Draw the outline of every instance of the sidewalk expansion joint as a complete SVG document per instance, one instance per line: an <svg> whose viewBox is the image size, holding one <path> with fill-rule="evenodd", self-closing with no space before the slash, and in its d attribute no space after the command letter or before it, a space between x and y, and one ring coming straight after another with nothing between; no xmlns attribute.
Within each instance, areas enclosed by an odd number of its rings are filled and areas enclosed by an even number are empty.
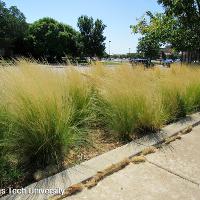
<svg viewBox="0 0 200 200"><path fill-rule="evenodd" d="M172 170L166 168L160 165L150 161L147 159L146 158L146 162L147 162L152 165L161 169L173 175L177 176L177 177L189 182L199 187L200 189L200 184L195 181L188 178L184 176L172 171Z"/></svg>

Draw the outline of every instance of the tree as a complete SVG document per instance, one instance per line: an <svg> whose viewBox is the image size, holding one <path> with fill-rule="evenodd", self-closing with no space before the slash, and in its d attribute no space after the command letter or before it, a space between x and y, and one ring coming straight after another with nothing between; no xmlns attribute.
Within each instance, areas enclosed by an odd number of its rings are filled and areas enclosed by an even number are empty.
<svg viewBox="0 0 200 200"><path fill-rule="evenodd" d="M165 13L157 13L153 15L152 13L148 12L138 21L137 25L131 26L133 33L138 33L142 34L143 37L146 37L151 38L152 42L155 41L160 44L160 46L170 45L177 51L181 51L187 47L185 46L189 46L188 43L189 43L188 32L183 30L180 26L180 23L177 18L174 18L174 17L170 15L166 15Z"/></svg>
<svg viewBox="0 0 200 200"><path fill-rule="evenodd" d="M173 0L158 0L158 3L163 5L164 9L165 7L165 12L167 16L171 16L175 18L176 18L179 23L179 35L184 42L184 46L185 50L199 49L200 45L200 33L199 35L200 29L200 0Z"/></svg>
<svg viewBox="0 0 200 200"><path fill-rule="evenodd" d="M200 0L158 0L158 3L162 4L165 10L165 13L157 13L153 15L151 12L147 12L147 14L141 18L137 24L131 27L134 33L139 33L143 36L153 38L159 42L162 45L170 44L174 50L178 51L178 52L182 51L192 52L190 51L199 52L200 50L200 33L199 35L200 29Z"/></svg>
<svg viewBox="0 0 200 200"><path fill-rule="evenodd" d="M0 39L2 42L3 43L8 45L15 46L16 53L19 48L20 47L15 45L20 41L22 41L26 33L28 26L27 22L26 24L26 19L24 15L16 6L12 6L9 8L7 8L5 3L4 2L0 0Z"/></svg>
<svg viewBox="0 0 200 200"><path fill-rule="evenodd" d="M30 47L30 49L29 49L31 53L34 57L41 57L46 58L50 61L60 61L62 57L63 56L67 54L73 56L77 55L77 41L78 33L70 26L60 23L55 20L51 18L44 18L35 22L29 26L28 36L26 39Z"/></svg>
<svg viewBox="0 0 200 200"><path fill-rule="evenodd" d="M13 6L9 7L11 8L6 8L6 4L2 1L0 1L0 28L1 26L0 33L0 38L14 39L23 35L24 31L27 27L26 19L23 13L20 12L17 7Z"/></svg>
<svg viewBox="0 0 200 200"><path fill-rule="evenodd" d="M138 53L142 53L146 58L148 58L151 62L152 58L157 58L159 54L159 52L161 45L167 40L165 40L168 34L170 34L171 33L167 31L166 32L167 28L163 28L166 26L165 21L166 21L163 17L163 15L159 14L154 15L150 12L147 12L139 21L137 25L131 26L132 29L134 34L138 33L142 34L142 36L139 40L139 42L137 48ZM149 19L146 18L148 17Z"/></svg>
<svg viewBox="0 0 200 200"><path fill-rule="evenodd" d="M145 36L141 38L140 37L139 42L137 48L138 53L143 54L145 55L143 56L149 59L149 61L150 63L153 58L157 58L159 54L160 46L158 42L152 38L148 37L149 36Z"/></svg>
<svg viewBox="0 0 200 200"><path fill-rule="evenodd" d="M78 24L77 24L80 31L82 43L83 45L83 49L82 49L84 56L92 57L96 56L101 57L104 55L105 49L105 44L104 42L106 38L103 34L104 30L107 27L103 24L102 20L97 19L96 21L91 17L86 16L82 16L78 18Z"/></svg>
<svg viewBox="0 0 200 200"><path fill-rule="evenodd" d="M177 28L177 20L170 16L168 16L163 13L156 13L154 16L151 12L147 12L138 22L136 25L132 26L131 27L133 31L134 34L139 33L143 35L147 36L147 35L153 39L158 41L159 42L163 45L166 43L170 43L171 42L171 38L174 36L174 32Z"/></svg>
<svg viewBox="0 0 200 200"><path fill-rule="evenodd" d="M200 0L158 0L158 3L163 5L165 9L165 12L170 15L174 15L180 18L184 23L188 24L191 22L193 22L194 18L196 18L200 17Z"/></svg>

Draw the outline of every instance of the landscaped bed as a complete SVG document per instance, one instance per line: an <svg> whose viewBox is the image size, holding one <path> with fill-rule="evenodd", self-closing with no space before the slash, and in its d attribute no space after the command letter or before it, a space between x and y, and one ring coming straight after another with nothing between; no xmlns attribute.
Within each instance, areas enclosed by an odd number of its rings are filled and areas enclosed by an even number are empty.
<svg viewBox="0 0 200 200"><path fill-rule="evenodd" d="M163 69L157 68L145 70L140 66L133 68L128 65L123 65L110 68L98 63L84 71L75 70L73 67L69 67L62 71L51 69L30 61L20 60L14 65L0 67L0 172L1 176L0 181L0 188L6 188L13 184L18 188L39 179L49 176L78 162L89 159L119 146L127 142L146 134L157 131L165 125L200 109L200 70L196 67L191 67L175 65L170 69Z"/></svg>

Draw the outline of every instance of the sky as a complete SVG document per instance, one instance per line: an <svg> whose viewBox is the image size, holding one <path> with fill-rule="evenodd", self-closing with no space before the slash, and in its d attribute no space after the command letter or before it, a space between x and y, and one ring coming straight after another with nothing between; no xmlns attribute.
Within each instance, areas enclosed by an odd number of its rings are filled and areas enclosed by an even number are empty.
<svg viewBox="0 0 200 200"><path fill-rule="evenodd" d="M99 18L104 21L102 22L107 26L104 33L106 37L106 50L109 54L109 42L110 40L110 48L111 54L124 54L128 53L130 47L130 52L136 52L137 43L140 35L135 35L131 33L130 25L133 25L137 23L137 19L141 17L146 11L158 12L162 12L162 7L158 5L156 0L2 0L6 3L7 7L14 5L18 7L24 14L26 16L27 22L31 23L41 18L46 17L51 17L61 22L68 24L77 29L77 19L82 15L86 15L91 16L95 19Z"/></svg>

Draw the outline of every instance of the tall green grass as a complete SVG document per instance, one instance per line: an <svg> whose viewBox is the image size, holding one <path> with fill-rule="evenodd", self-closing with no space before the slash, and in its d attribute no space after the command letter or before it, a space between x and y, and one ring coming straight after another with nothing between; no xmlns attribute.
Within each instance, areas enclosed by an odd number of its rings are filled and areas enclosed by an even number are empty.
<svg viewBox="0 0 200 200"><path fill-rule="evenodd" d="M101 114L102 118L102 122L106 122L105 125L107 129L112 131L112 134L120 139L125 140L129 140L133 138L140 133L145 133L155 131L159 129L165 122L165 117L163 108L161 104L161 99L159 95L157 95L156 87L151 87L153 84L148 72L145 72L139 69L134 69L128 66L123 66L113 69L105 68L102 66L96 66L99 67L92 72L91 76L96 76L96 86L101 96L101 103L99 103L99 110Z"/></svg>
<svg viewBox="0 0 200 200"><path fill-rule="evenodd" d="M18 63L15 69L5 69L1 72L3 85L2 104L7 107L7 113L8 117L5 126L7 130L9 126L9 131L5 130L4 147L8 151L16 155L18 160L29 167L42 168L46 167L47 165L54 164L61 166L68 151L74 146L83 145L86 141L86 137L87 135L85 130L89 120L91 118L87 108L89 103L88 97L89 93L89 89L87 86L83 87L84 81L78 78L78 72L76 77L75 74L72 86L70 80L65 73L61 74L46 68L40 66L36 64L30 64L24 61ZM70 73L72 75L76 72Z"/></svg>
<svg viewBox="0 0 200 200"><path fill-rule="evenodd" d="M200 88L200 82L199 78L200 72L199 68L175 65L170 69L162 69L158 68L147 70L145 70L141 67L133 68L127 65L124 65L113 68L108 68L100 64L99 64L92 68L88 76L95 86L98 91L98 99L96 102L97 119L102 121L102 126L111 132L112 135L124 140L130 140L136 136L142 134L156 131L166 124L170 123L186 116L186 114L199 111L200 100L199 96Z"/></svg>
<svg viewBox="0 0 200 200"><path fill-rule="evenodd" d="M84 70L69 67L64 70L55 70L43 65L28 61L20 60L13 66L0 67L0 159L10 163L11 158L17 161L15 166L22 166L30 170L47 167L49 165L55 164L60 168L71 149L87 145L90 140L88 132L96 128L105 130L109 137L113 137L117 140L129 141L144 134L155 132L167 124L186 116L186 115L200 110L200 69L196 67L191 67L175 65L170 69L159 69L159 68L144 70L142 66L134 68L128 65L121 65L113 67L107 67L99 63Z"/></svg>

